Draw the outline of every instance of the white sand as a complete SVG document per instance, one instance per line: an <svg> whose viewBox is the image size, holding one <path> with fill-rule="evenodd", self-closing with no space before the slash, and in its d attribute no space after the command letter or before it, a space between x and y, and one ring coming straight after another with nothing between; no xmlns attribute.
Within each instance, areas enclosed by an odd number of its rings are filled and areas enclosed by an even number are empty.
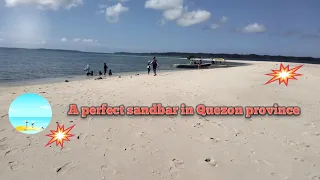
<svg viewBox="0 0 320 180"><path fill-rule="evenodd" d="M320 65L305 65L297 72L304 74L296 80L291 80L288 87L277 82L267 85L262 85L272 77L263 75L279 67L279 63L271 62L254 62L251 66L179 72L160 73L156 77L146 75L108 78L103 80L87 80L75 82L15 87L0 87L0 114L1 118L0 133L0 180L9 180L27 179L34 180L64 179L95 180L104 179L155 180L159 179L204 180L232 180L236 179L249 180L320 180L320 121L319 117L320 107ZM201 103L214 106L228 105L253 106L267 106L275 104L301 106L302 113L299 117L257 116L252 118L211 116L205 118L198 116L154 117L150 116L136 117L100 117L96 116L83 119L66 115L69 103L76 103L81 106L99 105L104 102L113 105L141 105L150 106L154 101L168 105L179 105L183 103L193 106ZM7 112L11 102L19 95L28 92L39 93L49 100L53 110L53 120L48 128L36 135L26 135L15 131L8 120ZM65 146L62 150L54 144L50 147L44 147L50 138L45 136L52 129L56 128L56 120L67 127L77 123L71 133L77 134ZM211 158L211 162L205 162L206 158ZM291 67L299 65L290 63Z"/></svg>

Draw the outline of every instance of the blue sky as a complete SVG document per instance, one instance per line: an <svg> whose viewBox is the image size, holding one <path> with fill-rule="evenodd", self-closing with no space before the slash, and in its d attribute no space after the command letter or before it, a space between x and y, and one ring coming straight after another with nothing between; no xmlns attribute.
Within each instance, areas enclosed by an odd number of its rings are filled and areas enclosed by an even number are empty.
<svg viewBox="0 0 320 180"><path fill-rule="evenodd" d="M9 110L9 118L14 117L52 117L52 111L50 105L47 100L40 96L36 94L25 94L16 98L11 104Z"/></svg>
<svg viewBox="0 0 320 180"><path fill-rule="evenodd" d="M319 21L320 13L320 0L314 0L303 1L299 0L238 0L234 1L226 0L128 0L54 0L47 1L40 0L3 0L0 7L0 46L39 48L51 48L68 49L103 52L127 51L134 52L166 52L171 51L190 52L232 53L307 56L320 57L320 25Z"/></svg>

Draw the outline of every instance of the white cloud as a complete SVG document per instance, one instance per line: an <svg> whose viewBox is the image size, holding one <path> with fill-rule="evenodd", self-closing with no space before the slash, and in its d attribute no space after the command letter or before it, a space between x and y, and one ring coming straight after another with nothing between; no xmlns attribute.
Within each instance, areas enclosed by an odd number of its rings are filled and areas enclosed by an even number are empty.
<svg viewBox="0 0 320 180"><path fill-rule="evenodd" d="M114 2L126 2L130 0L109 0L107 1Z"/></svg>
<svg viewBox="0 0 320 180"><path fill-rule="evenodd" d="M76 38L72 40L75 42L78 42L82 40L80 38Z"/></svg>
<svg viewBox="0 0 320 180"><path fill-rule="evenodd" d="M224 16L222 18L221 16L220 23L226 23L228 21L228 17Z"/></svg>
<svg viewBox="0 0 320 180"><path fill-rule="evenodd" d="M83 42L94 42L94 40L92 39L83 39Z"/></svg>
<svg viewBox="0 0 320 180"><path fill-rule="evenodd" d="M29 41L27 41L19 40L21 41L17 40L19 41L14 41L15 44L20 45L28 45L32 46L37 45L42 45L47 44L47 42L43 40L41 41L31 41L33 40Z"/></svg>
<svg viewBox="0 0 320 180"><path fill-rule="evenodd" d="M105 10L103 9L96 11L96 14L105 14Z"/></svg>
<svg viewBox="0 0 320 180"><path fill-rule="evenodd" d="M246 33L261 33L266 31L267 30L265 26L257 23L252 23L254 24L250 24L240 30L243 32Z"/></svg>
<svg viewBox="0 0 320 180"><path fill-rule="evenodd" d="M67 41L67 38L61 38L60 41L65 42Z"/></svg>
<svg viewBox="0 0 320 180"><path fill-rule="evenodd" d="M177 22L180 26L189 26L200 23L209 19L211 15L211 13L207 11L202 10L198 10L196 11L188 12L183 14L183 16L178 19Z"/></svg>
<svg viewBox="0 0 320 180"><path fill-rule="evenodd" d="M60 8L64 8L69 9L83 4L83 0L5 0L6 6L9 7L13 7L25 5L35 5L39 8L44 9L51 9L56 10Z"/></svg>
<svg viewBox="0 0 320 180"><path fill-rule="evenodd" d="M165 10L163 13L164 18L168 20L175 20L179 18L183 14L183 10L184 10L182 5L171 9Z"/></svg>
<svg viewBox="0 0 320 180"><path fill-rule="evenodd" d="M13 108L9 108L9 113L13 113L18 111L17 110Z"/></svg>
<svg viewBox="0 0 320 180"><path fill-rule="evenodd" d="M173 9L179 7L183 5L183 0L147 0L145 3L145 8L147 8L159 10L164 10Z"/></svg>
<svg viewBox="0 0 320 180"><path fill-rule="evenodd" d="M188 26L200 23L209 19L211 15L211 13L207 11L203 10L198 10L189 12L186 6L184 9L184 0L147 0L145 3L145 8L164 11L163 12L164 21L165 20L171 21L175 20L179 26Z"/></svg>
<svg viewBox="0 0 320 180"><path fill-rule="evenodd" d="M213 24L210 26L211 27L209 28L214 30L219 28L221 26L218 24Z"/></svg>
<svg viewBox="0 0 320 180"><path fill-rule="evenodd" d="M74 37L73 42L79 43L77 42L90 43L98 43L99 41L94 39L88 38L75 38ZM66 41L62 41L65 39L67 42L67 38L62 38L60 41L64 42Z"/></svg>
<svg viewBox="0 0 320 180"><path fill-rule="evenodd" d="M110 6L106 8L106 15L105 13L107 21L112 22L110 23L115 23L119 21L119 18L121 14L128 11L129 9L128 7L124 7L121 3L117 3L116 5Z"/></svg>
<svg viewBox="0 0 320 180"><path fill-rule="evenodd" d="M99 4L99 9L105 9L109 6L104 4Z"/></svg>
<svg viewBox="0 0 320 180"><path fill-rule="evenodd" d="M98 40L90 39L83 39L82 42L91 43L96 42L94 43L98 42Z"/></svg>
<svg viewBox="0 0 320 180"><path fill-rule="evenodd" d="M36 42L36 44L47 44L47 42L45 41L40 41Z"/></svg>

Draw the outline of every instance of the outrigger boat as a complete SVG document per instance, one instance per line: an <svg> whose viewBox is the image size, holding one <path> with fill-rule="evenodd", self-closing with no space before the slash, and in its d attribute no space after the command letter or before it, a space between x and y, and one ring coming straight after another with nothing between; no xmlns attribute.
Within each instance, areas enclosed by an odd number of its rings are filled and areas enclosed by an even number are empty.
<svg viewBox="0 0 320 180"><path fill-rule="evenodd" d="M200 64L174 64L173 67L180 68L198 68L207 67L211 66L211 63L204 63Z"/></svg>
<svg viewBox="0 0 320 180"><path fill-rule="evenodd" d="M193 58L188 57L190 58L187 59L191 62L188 64L174 64L173 67L180 68L199 68L208 67L212 65L212 63L202 63L202 59L199 60L199 62L195 62L197 61Z"/></svg>
<svg viewBox="0 0 320 180"><path fill-rule="evenodd" d="M215 66L219 67L222 66L227 66L225 59L221 58L203 59L200 57L201 58L196 58L193 56L191 56L187 58L190 62L189 64L174 64L173 67L180 68L198 68L200 69L204 67Z"/></svg>

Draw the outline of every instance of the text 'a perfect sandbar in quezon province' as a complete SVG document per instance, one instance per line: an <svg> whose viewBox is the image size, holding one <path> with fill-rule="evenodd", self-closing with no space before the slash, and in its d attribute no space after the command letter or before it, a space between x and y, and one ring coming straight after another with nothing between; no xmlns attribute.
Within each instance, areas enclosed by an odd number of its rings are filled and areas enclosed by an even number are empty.
<svg viewBox="0 0 320 180"><path fill-rule="evenodd" d="M200 104L195 107L189 106L182 104L179 106L164 106L160 103L153 103L151 107L145 106L129 106L127 107L123 105L115 106L109 106L105 103L99 106L81 106L79 109L77 104L70 104L69 106L68 115L72 115L79 116L79 114L82 118L86 118L89 116L126 116L124 115L133 116L169 116L180 115L185 116L189 115L212 116L244 116L249 119L252 116L274 115L291 116L297 116L301 114L301 109L297 106L280 106L276 103L271 106L247 106L243 107L239 106L207 106L203 104Z"/></svg>

